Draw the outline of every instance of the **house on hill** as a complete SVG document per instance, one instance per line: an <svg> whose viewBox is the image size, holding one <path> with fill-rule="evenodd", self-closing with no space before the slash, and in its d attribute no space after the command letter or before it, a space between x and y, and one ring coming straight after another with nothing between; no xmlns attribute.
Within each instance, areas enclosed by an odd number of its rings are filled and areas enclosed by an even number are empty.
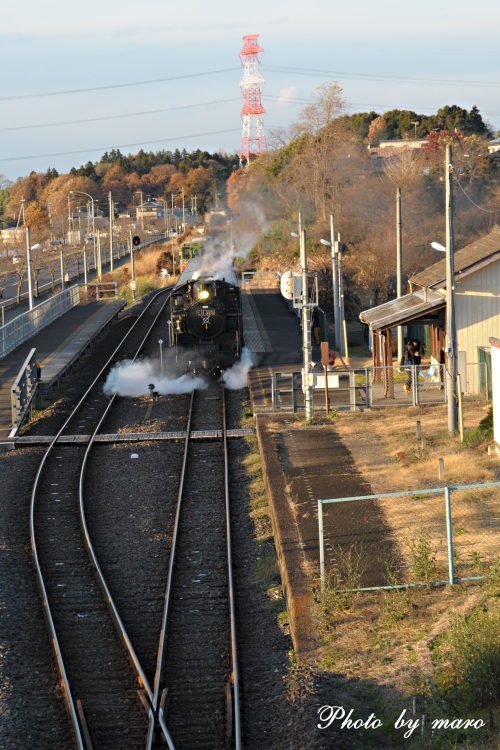
<svg viewBox="0 0 500 750"><path fill-rule="evenodd" d="M455 252L454 258L455 272L455 307L458 347L458 371L463 373L462 382L467 382L466 369L468 364L485 361L485 352L489 351L491 337L500 338L500 226L496 225L490 234ZM445 343L446 335L446 260L444 258L409 279L410 293L401 297L360 313L361 322L368 325L374 335L373 357L374 365L392 365L391 330L398 326L428 326L431 358L433 364L446 363Z"/></svg>

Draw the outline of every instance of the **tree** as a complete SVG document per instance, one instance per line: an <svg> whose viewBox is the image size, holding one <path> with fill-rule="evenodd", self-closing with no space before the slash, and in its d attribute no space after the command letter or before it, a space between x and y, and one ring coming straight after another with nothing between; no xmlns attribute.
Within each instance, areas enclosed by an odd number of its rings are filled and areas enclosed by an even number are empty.
<svg viewBox="0 0 500 750"><path fill-rule="evenodd" d="M373 144L378 143L382 136L387 133L387 123L384 117L379 116L374 119L370 124L367 136L370 143Z"/></svg>

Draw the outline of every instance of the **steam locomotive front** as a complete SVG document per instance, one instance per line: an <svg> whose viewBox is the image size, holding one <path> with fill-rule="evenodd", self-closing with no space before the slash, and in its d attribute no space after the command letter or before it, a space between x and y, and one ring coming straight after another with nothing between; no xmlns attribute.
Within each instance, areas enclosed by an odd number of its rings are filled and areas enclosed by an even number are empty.
<svg viewBox="0 0 500 750"><path fill-rule="evenodd" d="M177 361L184 364L185 368L190 371L216 374L238 361L241 355L242 339L241 301L236 277L218 279L211 276L193 278L194 274L188 272L188 268L185 273L185 279L180 279L173 292L171 302L172 325ZM198 258L190 262L197 265Z"/></svg>
<svg viewBox="0 0 500 750"><path fill-rule="evenodd" d="M223 333L226 325L226 312L222 300L217 299L216 294L217 286L215 281L205 281L201 280L194 283L191 290L192 302L186 313L186 321L188 332L202 340L204 339L211 340Z"/></svg>

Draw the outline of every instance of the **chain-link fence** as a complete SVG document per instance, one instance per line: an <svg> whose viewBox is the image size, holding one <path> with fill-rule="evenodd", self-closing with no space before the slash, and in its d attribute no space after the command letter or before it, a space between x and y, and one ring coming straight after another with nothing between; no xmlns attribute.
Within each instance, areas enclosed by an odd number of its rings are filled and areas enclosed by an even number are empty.
<svg viewBox="0 0 500 750"><path fill-rule="evenodd" d="M447 402L445 365L433 365L416 365L370 368L370 388L369 399L371 407L433 405ZM489 387L487 366L485 362L467 364L461 374L461 386L464 398L471 400L488 400Z"/></svg>
<svg viewBox="0 0 500 750"><path fill-rule="evenodd" d="M318 500L318 515L321 581L335 572L335 578L346 586L353 580L358 590L401 587L409 585L432 585L479 579L486 575L499 558L500 526L500 482L334 499Z"/></svg>

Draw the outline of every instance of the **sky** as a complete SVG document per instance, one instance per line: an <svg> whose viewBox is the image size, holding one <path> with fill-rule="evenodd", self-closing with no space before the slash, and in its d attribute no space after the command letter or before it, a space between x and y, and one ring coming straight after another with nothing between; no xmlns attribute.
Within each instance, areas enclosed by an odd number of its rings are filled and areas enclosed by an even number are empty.
<svg viewBox="0 0 500 750"><path fill-rule="evenodd" d="M11 179L54 166L60 173L100 157L105 150L118 147L126 154L140 150L176 149L239 152L241 137L241 64L238 56L244 34L257 33L264 51L261 72L266 82L261 99L266 109L266 130L289 125L317 86L336 80L342 87L351 112L373 110L382 113L397 106L428 115L447 103L469 108L476 104L496 132L500 129L500 58L497 37L500 26L500 2L483 0L474 5L460 0L406 4L389 0L382 6L363 0L342 4L324 0L278 2L219 0L215 4L192 0L184 5L170 0L150 0L146 5L128 0L90 0L79 6L58 0L24 0L22 6L12 6L11 22L0 27L0 173Z"/></svg>

